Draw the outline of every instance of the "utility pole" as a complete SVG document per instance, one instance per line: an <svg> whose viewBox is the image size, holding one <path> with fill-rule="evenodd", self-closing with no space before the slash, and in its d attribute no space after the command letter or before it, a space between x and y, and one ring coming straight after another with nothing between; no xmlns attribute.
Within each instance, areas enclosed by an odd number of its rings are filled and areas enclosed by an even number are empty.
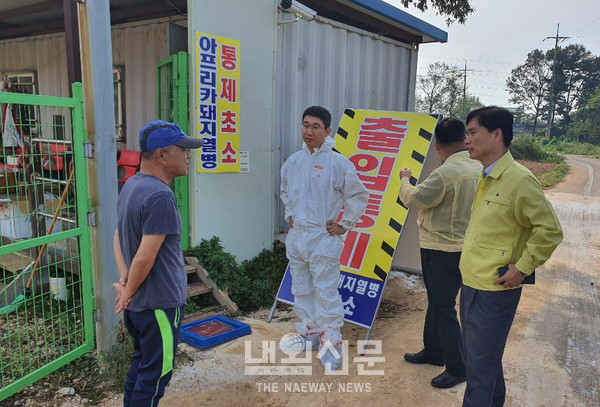
<svg viewBox="0 0 600 407"><path fill-rule="evenodd" d="M467 71L473 71L473 69L467 69L467 61L465 60L464 70L463 77L463 102L466 98L466 85Z"/></svg>
<svg viewBox="0 0 600 407"><path fill-rule="evenodd" d="M568 37L559 37L559 24L557 24L557 32L555 37L546 37L543 41L550 39L555 39L554 57L552 77L551 81L550 94L547 130L547 138L549 139L551 135L551 130L553 122L554 112L554 89L556 70L556 66L558 43L570 38Z"/></svg>

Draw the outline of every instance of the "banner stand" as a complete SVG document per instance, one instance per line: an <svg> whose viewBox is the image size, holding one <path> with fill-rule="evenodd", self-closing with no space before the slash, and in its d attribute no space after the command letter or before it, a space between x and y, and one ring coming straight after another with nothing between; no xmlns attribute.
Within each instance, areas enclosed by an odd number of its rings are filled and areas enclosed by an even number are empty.
<svg viewBox="0 0 600 407"><path fill-rule="evenodd" d="M379 303L373 317L373 323L370 327L366 327L367 329L364 342L363 347L360 352L360 356L364 356L367 345L370 338L374 323L379 307ZM281 302L293 306L293 302L287 301L282 301L276 298L271 308L269 315L267 319L267 323L271 323L272 320L275 314L278 302ZM387 283L387 278L385 279L382 291L383 292ZM356 324L350 320L344 319L344 323L345 322ZM289 264L286 270L286 274L289 269ZM281 284L279 290L281 292ZM281 283L283 285L283 279ZM359 324L355 325L363 326Z"/></svg>

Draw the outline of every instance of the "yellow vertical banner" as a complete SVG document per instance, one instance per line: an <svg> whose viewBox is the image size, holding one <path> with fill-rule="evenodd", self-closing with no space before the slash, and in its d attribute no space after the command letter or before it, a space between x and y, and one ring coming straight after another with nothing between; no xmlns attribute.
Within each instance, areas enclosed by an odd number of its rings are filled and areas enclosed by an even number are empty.
<svg viewBox="0 0 600 407"><path fill-rule="evenodd" d="M413 182L419 177L431 140L433 131L438 118L427 114L346 109L335 137L337 150L355 165L359 177L370 194L366 212L346 238L344 251L341 257L341 269L349 273L356 274L375 280L384 281L392 262L394 252L407 215L408 210L398 199L400 184L399 172L404 167L410 167L413 171Z"/></svg>
<svg viewBox="0 0 600 407"><path fill-rule="evenodd" d="M197 152L197 168L199 173L209 173L240 172L240 41L200 32L195 32L196 75L194 79L196 91L195 115L196 127L196 137L205 139L205 143Z"/></svg>

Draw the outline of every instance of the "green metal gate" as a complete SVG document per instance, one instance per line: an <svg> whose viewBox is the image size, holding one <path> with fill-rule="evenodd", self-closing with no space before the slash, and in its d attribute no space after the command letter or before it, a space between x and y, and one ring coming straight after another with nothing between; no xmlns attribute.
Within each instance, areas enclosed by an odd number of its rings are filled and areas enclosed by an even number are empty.
<svg viewBox="0 0 600 407"><path fill-rule="evenodd" d="M164 59L158 63L157 69L158 73L158 117L159 119L177 123L187 135L188 129L188 54L182 51ZM176 197L182 220L182 249L187 250L189 246L189 176L177 177L174 181L173 187Z"/></svg>
<svg viewBox="0 0 600 407"><path fill-rule="evenodd" d="M89 157L84 126L82 85L77 83L73 85L73 98L68 98L0 92L0 104L3 108L0 120L1 145L0 156L0 401L6 398L94 348L94 328L92 314L94 306L90 235L87 218L90 211L85 156Z"/></svg>

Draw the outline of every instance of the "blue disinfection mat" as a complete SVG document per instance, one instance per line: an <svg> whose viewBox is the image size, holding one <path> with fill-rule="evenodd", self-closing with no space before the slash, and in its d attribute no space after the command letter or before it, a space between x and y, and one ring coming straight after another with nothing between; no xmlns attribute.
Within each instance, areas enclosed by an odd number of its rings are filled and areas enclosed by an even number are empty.
<svg viewBox="0 0 600 407"><path fill-rule="evenodd" d="M191 345L202 349L211 347L237 338L242 336L251 334L251 329L249 325L226 317L221 315L217 315L182 325L181 340Z"/></svg>

